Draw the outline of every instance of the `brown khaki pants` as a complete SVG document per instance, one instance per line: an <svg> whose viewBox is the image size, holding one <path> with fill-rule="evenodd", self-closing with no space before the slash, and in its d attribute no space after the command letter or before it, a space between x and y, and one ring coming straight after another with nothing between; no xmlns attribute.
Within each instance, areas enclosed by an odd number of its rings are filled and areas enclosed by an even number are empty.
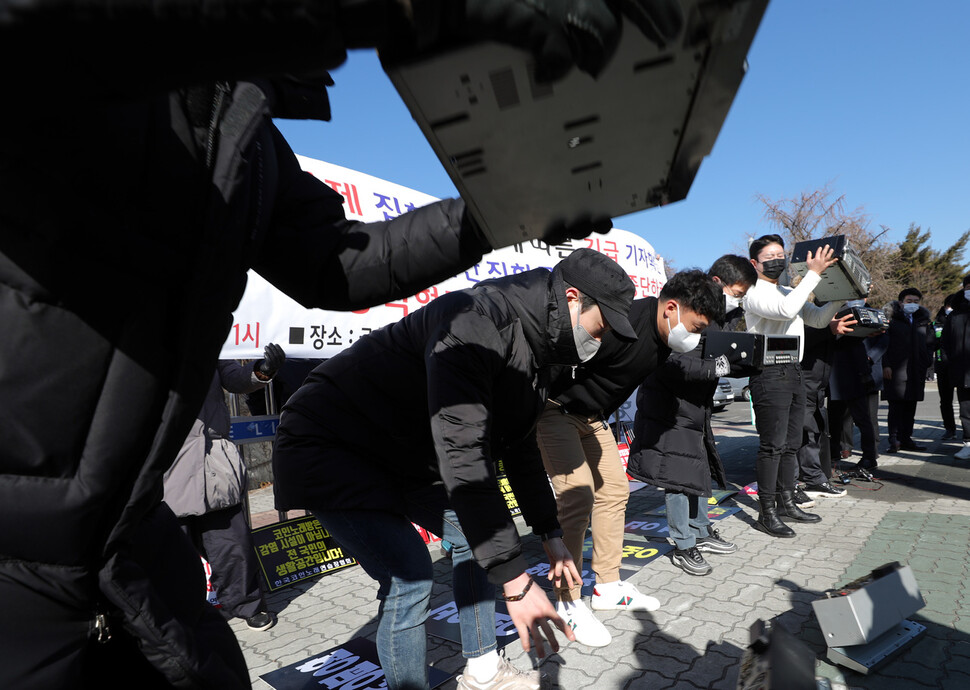
<svg viewBox="0 0 970 690"><path fill-rule="evenodd" d="M592 569L599 583L616 582L619 578L626 508L629 496L629 485L612 432L602 420L563 413L557 404L549 401L538 423L537 439L544 465L556 494L559 521L564 534L562 539L581 573L583 568L583 543L587 527L592 523L593 550L592 555ZM570 588L564 587L556 591L558 600L579 601L581 585Z"/></svg>

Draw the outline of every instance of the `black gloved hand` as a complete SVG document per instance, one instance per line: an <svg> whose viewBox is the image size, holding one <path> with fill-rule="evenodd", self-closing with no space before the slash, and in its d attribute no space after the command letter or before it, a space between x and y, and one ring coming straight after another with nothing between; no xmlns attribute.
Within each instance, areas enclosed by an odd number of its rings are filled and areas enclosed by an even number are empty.
<svg viewBox="0 0 970 690"><path fill-rule="evenodd" d="M594 232L601 234L605 234L611 230L613 226L611 219L607 218L596 221L584 221L578 222L568 227L563 226L551 229L544 234L541 239L549 245L554 246L563 244L568 240L575 240L584 239Z"/></svg>
<svg viewBox="0 0 970 690"><path fill-rule="evenodd" d="M442 41L450 41L453 37L466 40L493 40L528 50L536 60L536 77L544 82L564 76L573 65L595 77L608 64L620 40L623 14L630 18L648 39L661 46L678 35L685 21L679 0L463 0L443 3L445 15L442 25Z"/></svg>
<svg viewBox="0 0 970 690"><path fill-rule="evenodd" d="M273 377L285 362L286 357L284 352L280 346L270 342L264 349L264 359L255 364L255 371L268 378Z"/></svg>

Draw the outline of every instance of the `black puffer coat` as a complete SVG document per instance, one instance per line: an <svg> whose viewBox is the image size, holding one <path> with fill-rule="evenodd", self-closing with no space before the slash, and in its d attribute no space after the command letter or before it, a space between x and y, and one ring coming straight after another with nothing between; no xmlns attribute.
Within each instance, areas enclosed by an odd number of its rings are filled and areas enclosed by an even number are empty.
<svg viewBox="0 0 970 690"><path fill-rule="evenodd" d="M970 387L970 303L961 292L954 296L951 303L953 310L946 318L943 324L943 331L941 339L941 344L949 374L951 384L957 387Z"/></svg>
<svg viewBox="0 0 970 690"><path fill-rule="evenodd" d="M674 353L641 385L637 393L637 411L634 423L634 439L631 449L627 471L634 478L662 488L693 495L712 496L711 479L725 487L725 474L714 440L711 424L713 396L718 381L714 361L703 359L703 342L689 353ZM712 323L705 331L721 330L717 323Z"/></svg>
<svg viewBox="0 0 970 690"><path fill-rule="evenodd" d="M277 509L368 509L404 512L401 499L406 492L442 481L478 561L496 584L508 581L529 567L522 556L517 531L497 485L495 462L500 458L525 518L537 534L558 529L555 501L536 445L534 428L545 403L549 365L579 363L559 268L539 269L479 284L474 288L444 295L400 321L372 333L316 368L284 407L273 456Z"/></svg>
<svg viewBox="0 0 970 690"><path fill-rule="evenodd" d="M892 378L884 381L882 399L888 401L923 401L927 369L932 365L932 357L935 335L928 310L921 306L913 315L911 323L898 301L893 301L890 308L890 324L887 332L888 338L888 348L882 359L882 366L892 369Z"/></svg>
<svg viewBox="0 0 970 690"><path fill-rule="evenodd" d="M307 306L352 310L405 296L463 270L480 258L482 248L463 225L463 202L449 200L387 222L364 225L345 220L341 196L303 171L270 118L296 103L305 117L308 100L288 87L242 82L169 94L163 88L222 78L336 66L345 48L326 2L285 3L234 12L234 3L131 2L124 13L108 2L77 4L28 0L0 9L0 53L8 65L32 45L84 38L69 63L26 60L3 74L8 101L0 111L0 359L0 598L6 608L0 623L0 688L113 687L126 683L208 688L249 687L249 675L230 628L204 602L204 577L198 557L161 501L162 475L174 459L202 404L250 267ZM97 644L95 621L108 621L111 641ZM384 27L379 6L397 4L373 2L374 27ZM111 27L99 33L101 13Z"/></svg>

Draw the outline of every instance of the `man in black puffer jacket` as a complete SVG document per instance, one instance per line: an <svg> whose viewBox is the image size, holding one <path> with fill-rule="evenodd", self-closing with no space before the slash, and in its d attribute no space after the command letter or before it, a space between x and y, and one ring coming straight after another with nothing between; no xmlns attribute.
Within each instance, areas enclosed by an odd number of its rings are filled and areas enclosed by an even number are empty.
<svg viewBox="0 0 970 690"><path fill-rule="evenodd" d="M944 322L941 340L941 349L945 353L949 383L956 387L959 404L959 414L963 436L963 444L954 456L961 460L970 459L970 298L970 274L963 278L962 290L948 298L952 307L952 311Z"/></svg>
<svg viewBox="0 0 970 690"><path fill-rule="evenodd" d="M576 581L580 577L561 539L555 504L536 444L535 425L544 404L551 365L576 365L607 330L635 340L627 315L635 293L631 280L614 260L590 249L578 249L550 270L540 269L480 283L474 288L446 294L401 320L372 333L315 369L284 407L273 453L276 505L279 510L308 509L380 584L381 616L377 637L379 655L390 689L427 687L425 620L433 581L431 558L412 521L451 542L456 601L460 613L465 672L477 684L458 687L505 687L502 680L522 675L495 654L494 585L502 586L510 615L527 650L531 636L540 657L545 656L540 625L554 650L559 649L546 618L574 639L540 588L532 588L516 529L496 480L496 462L500 458L526 521L541 538L550 562L550 579ZM538 676L520 687L538 687Z"/></svg>
<svg viewBox="0 0 970 690"><path fill-rule="evenodd" d="M634 439L627 470L633 478L664 489L669 533L677 548L671 553L672 563L691 575L700 576L710 573L712 569L701 553L733 553L737 545L722 539L708 519L706 497L712 496L711 479L723 488L725 484L724 470L716 447L711 424L713 397L719 377L730 373L727 362L703 358L703 343L690 352L673 355L642 384L637 394L637 412L634 425ZM751 264L741 256L727 255L715 261L708 273L721 287L728 307L723 323L713 321L706 331L732 330L744 313L738 302L757 281L757 273ZM743 376L748 372L735 370L733 375Z"/></svg>
<svg viewBox="0 0 970 690"><path fill-rule="evenodd" d="M177 455L204 398L250 267L305 306L339 310L358 309L412 294L470 267L488 248L456 199L439 202L387 222L363 224L346 220L340 195L302 171L271 117L329 118L325 71L342 63L349 48L391 45L406 52L488 37L535 50L540 63L560 73L575 63L593 73L605 64L618 40L619 10L604 1L555 4L553 14L518 7L512 0L293 0L272 3L153 0L66 2L58 0L0 0L0 77L6 96L0 115L0 316L5 332L0 351L0 596L7 607L0 628L0 688L116 686L225 688L249 687L249 674L230 628L205 604L202 565L161 500L162 475ZM676 11L654 28L679 32Z"/></svg>

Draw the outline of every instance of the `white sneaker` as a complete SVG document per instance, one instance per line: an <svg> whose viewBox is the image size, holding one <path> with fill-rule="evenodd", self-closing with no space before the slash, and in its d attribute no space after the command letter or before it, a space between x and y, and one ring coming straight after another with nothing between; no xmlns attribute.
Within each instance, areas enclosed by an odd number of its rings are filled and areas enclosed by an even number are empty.
<svg viewBox="0 0 970 690"><path fill-rule="evenodd" d="M593 610L617 610L654 611L660 608L659 600L651 596L639 592L635 586L627 582L620 581L603 584L597 583L594 588L594 592L591 598L591 606Z"/></svg>
<svg viewBox="0 0 970 690"><path fill-rule="evenodd" d="M970 459L970 443L964 442L963 447L959 451L955 453L954 457L963 460Z"/></svg>
<svg viewBox="0 0 970 690"><path fill-rule="evenodd" d="M457 680L457 690L539 690L547 684L547 676L536 670L522 671L514 667L511 663L503 654L499 654L499 662L497 674L488 681L482 683L469 674L458 675Z"/></svg>
<svg viewBox="0 0 970 690"><path fill-rule="evenodd" d="M612 640L611 634L586 606L581 600L565 602L560 600L557 604L557 613L573 631L577 642L583 645L591 647L603 647L609 644Z"/></svg>

